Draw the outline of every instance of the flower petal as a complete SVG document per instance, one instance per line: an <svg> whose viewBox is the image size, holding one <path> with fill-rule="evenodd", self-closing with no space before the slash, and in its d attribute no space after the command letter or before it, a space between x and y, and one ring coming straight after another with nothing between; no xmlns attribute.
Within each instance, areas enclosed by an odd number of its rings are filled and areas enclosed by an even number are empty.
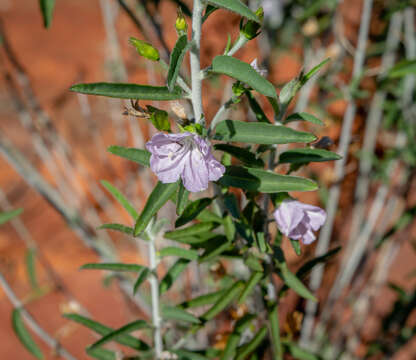
<svg viewBox="0 0 416 360"><path fill-rule="evenodd" d="M183 168L182 179L185 188L192 192L198 192L204 190L208 188L208 168L204 158L199 150L196 147L190 151L190 155L188 156Z"/></svg>
<svg viewBox="0 0 416 360"><path fill-rule="evenodd" d="M301 208L300 208L295 204L299 202L292 200L284 200L281 204L274 212L274 216L277 224L280 231L287 236L292 233L294 229L298 226L304 217L304 213Z"/></svg>

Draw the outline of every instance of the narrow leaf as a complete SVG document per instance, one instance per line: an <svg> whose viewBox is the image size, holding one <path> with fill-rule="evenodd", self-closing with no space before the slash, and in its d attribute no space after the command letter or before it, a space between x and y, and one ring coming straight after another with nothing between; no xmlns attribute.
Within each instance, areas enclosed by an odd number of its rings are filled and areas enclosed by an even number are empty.
<svg viewBox="0 0 416 360"><path fill-rule="evenodd" d="M129 235L133 235L134 231L133 228L120 224L115 223L112 223L108 224L104 224L97 228L100 229L112 230L124 233Z"/></svg>
<svg viewBox="0 0 416 360"><path fill-rule="evenodd" d="M151 219L160 209L173 195L177 191L178 183L174 183L164 184L159 181L156 186L153 190L149 197L143 210L136 222L135 226L134 231L135 236L139 235L147 226Z"/></svg>
<svg viewBox="0 0 416 360"><path fill-rule="evenodd" d="M105 83L101 82L101 83L75 84L70 89L71 91L90 95L94 95L127 99L150 100L161 101L176 100L182 98L181 88L177 87L172 92L166 87L133 84L127 83Z"/></svg>
<svg viewBox="0 0 416 360"><path fill-rule="evenodd" d="M201 316L201 318L208 321L212 319L229 305L239 294L244 286L243 281L237 281L234 285L229 288L217 301L212 307Z"/></svg>
<svg viewBox="0 0 416 360"><path fill-rule="evenodd" d="M100 270L117 271L126 272L141 272L144 267L141 265L135 264L113 263L91 263L83 265L80 269L83 270L87 269Z"/></svg>
<svg viewBox="0 0 416 360"><path fill-rule="evenodd" d="M103 336L104 336L114 331L114 329L87 318L78 314L64 314L63 316L68 319L78 323L86 327ZM125 334L118 336L115 340L116 342L134 349L144 351L150 349L148 345L142 341L132 336Z"/></svg>
<svg viewBox="0 0 416 360"><path fill-rule="evenodd" d="M243 345L238 348L237 353L235 360L242 360L246 358L249 354L256 350L256 349L261 343L263 341L267 334L267 327L265 326L258 331L251 341L250 341L246 344Z"/></svg>
<svg viewBox="0 0 416 360"><path fill-rule="evenodd" d="M167 76L167 83L169 91L173 91L174 89L179 72L185 55L189 48L189 45L187 39L187 35L181 35L178 39L175 45L171 54L169 68Z"/></svg>
<svg viewBox="0 0 416 360"><path fill-rule="evenodd" d="M208 0L208 3L218 7L223 8L236 13L246 18L256 22L260 23L260 19L245 5L239 0Z"/></svg>
<svg viewBox="0 0 416 360"><path fill-rule="evenodd" d="M175 256L186 259L191 260L197 260L198 258L198 252L194 250L190 250L176 247L166 247L161 250L160 249L159 256L162 258L168 256Z"/></svg>
<svg viewBox="0 0 416 360"><path fill-rule="evenodd" d="M390 69L387 76L391 78L395 78L402 77L407 75L416 74L416 59L411 59L413 60L404 60L398 63Z"/></svg>
<svg viewBox="0 0 416 360"><path fill-rule="evenodd" d="M295 251L296 255L300 256L301 254L301 249L300 242L301 241L297 240L290 239L290 242L294 251Z"/></svg>
<svg viewBox="0 0 416 360"><path fill-rule="evenodd" d="M177 197L176 210L177 215L181 215L183 212L188 203L189 199L189 192L184 186L182 182L183 181L180 181L178 193Z"/></svg>
<svg viewBox="0 0 416 360"><path fill-rule="evenodd" d="M218 226L218 224L211 222L203 222L205 223L200 223L181 229L168 232L165 233L165 238L173 240L177 240L183 238L197 235L211 230Z"/></svg>
<svg viewBox="0 0 416 360"><path fill-rule="evenodd" d="M137 292L142 283L147 279L151 272L150 269L146 268L144 268L139 275L134 285L133 290L133 294L134 296Z"/></svg>
<svg viewBox="0 0 416 360"><path fill-rule="evenodd" d="M26 254L26 265L29 281L31 285L32 289L37 289L39 286L37 281L36 270L36 250L32 248L29 248Z"/></svg>
<svg viewBox="0 0 416 360"><path fill-rule="evenodd" d="M297 191L312 191L317 189L317 184L314 182L308 179L300 177L276 174L272 172L258 169L246 168L235 166L227 167L225 174L219 181L222 186L231 186L250 191L256 191L266 193L271 193Z"/></svg>
<svg viewBox="0 0 416 360"><path fill-rule="evenodd" d="M199 261L200 263L204 262L209 261L226 251L230 250L232 247L232 245L225 236L219 235L214 238L209 240L207 243L206 251L200 256Z"/></svg>
<svg viewBox="0 0 416 360"><path fill-rule="evenodd" d="M226 290L223 289L218 291L202 295L185 302L180 305L181 307L188 308L196 307L213 304L214 303L219 300L220 297L224 294Z"/></svg>
<svg viewBox="0 0 416 360"><path fill-rule="evenodd" d="M179 227L191 221L197 217L205 208L211 204L213 199L211 198L201 198L199 199L194 201L188 204L183 212L180 217L176 220L175 225L175 227Z"/></svg>
<svg viewBox="0 0 416 360"><path fill-rule="evenodd" d="M111 146L106 150L113 154L124 158L138 163L144 166L149 167L150 165L150 159L151 153L146 150L139 149L133 148L128 148L120 146Z"/></svg>
<svg viewBox="0 0 416 360"><path fill-rule="evenodd" d="M252 66L233 57L224 55L219 55L214 58L212 65L212 72L226 75L238 80L248 85L260 93L268 97L277 98L275 87L267 80L256 71Z"/></svg>
<svg viewBox="0 0 416 360"><path fill-rule="evenodd" d="M169 352L171 352L179 356L178 359L179 360L207 360L212 359L211 357L207 357L202 355L201 354L194 351L184 350L185 349L182 349L178 350L169 350Z"/></svg>
<svg viewBox="0 0 416 360"><path fill-rule="evenodd" d="M312 353L307 350L300 347L296 344L292 342L288 341L285 341L284 344L289 350L290 354L296 359L303 360L318 360L321 358L316 355Z"/></svg>
<svg viewBox="0 0 416 360"><path fill-rule="evenodd" d="M223 228L224 226L224 232L227 239L230 242L234 240L236 231L236 228L232 219L231 215L228 215L224 217Z"/></svg>
<svg viewBox="0 0 416 360"><path fill-rule="evenodd" d="M219 216L213 212L207 209L205 209L195 218L198 220L202 222L215 222L219 224L223 223L223 218Z"/></svg>
<svg viewBox="0 0 416 360"><path fill-rule="evenodd" d="M118 329L115 330L107 334L99 340L90 346L91 350L98 347L104 344L117 338L121 335L128 334L136 330L142 329L150 327L146 321L142 320L138 320L127 324Z"/></svg>
<svg viewBox="0 0 416 360"><path fill-rule="evenodd" d="M275 357L276 360L281 360L283 357L281 341L280 334L280 330L278 312L278 305L276 304L272 304L268 309L268 317L270 325L270 333L271 343L273 347L273 350Z"/></svg>
<svg viewBox="0 0 416 360"><path fill-rule="evenodd" d="M12 317L12 321L13 329L18 338L24 347L34 356L38 359L43 359L44 357L41 351L26 328L21 315L21 310L17 308L13 310Z"/></svg>
<svg viewBox="0 0 416 360"><path fill-rule="evenodd" d="M258 168L263 168L265 164L262 159L256 157L256 155L244 148L239 147L227 144L215 144L214 146L215 150L223 151L231 155L242 162L245 166L249 167Z"/></svg>
<svg viewBox="0 0 416 360"><path fill-rule="evenodd" d="M160 294L162 294L168 290L173 284L180 275L185 269L189 263L191 261L186 259L181 258L177 260L177 261L168 271L164 277L161 281L159 286L159 290Z"/></svg>
<svg viewBox="0 0 416 360"><path fill-rule="evenodd" d="M263 273L261 272L253 272L250 277L248 281L247 281L240 297L239 298L238 304L243 304L247 298L251 293L254 289L255 287L260 281L263 277Z"/></svg>
<svg viewBox="0 0 416 360"><path fill-rule="evenodd" d="M44 26L45 28L49 28L50 24L51 25L54 7L55 7L55 0L39 0L40 7L42 15Z"/></svg>
<svg viewBox="0 0 416 360"><path fill-rule="evenodd" d="M188 312L178 307L166 306L165 305L162 309L162 316L165 320L166 319L174 320L187 322L195 324L199 324L200 320L196 317Z"/></svg>
<svg viewBox="0 0 416 360"><path fill-rule="evenodd" d="M284 122L285 124L296 121L305 121L313 123L321 126L325 125L323 121L312 115L304 112L300 112L302 113L295 113L290 115L286 118Z"/></svg>
<svg viewBox="0 0 416 360"><path fill-rule="evenodd" d="M251 109L255 115L258 122L271 123L264 112L252 93L250 91L246 91L245 94L247 97Z"/></svg>
<svg viewBox="0 0 416 360"><path fill-rule="evenodd" d="M306 299L312 300L313 301L317 301L316 297L312 294L300 280L288 269L286 265L283 265L278 273L287 286L294 290L297 294Z"/></svg>
<svg viewBox="0 0 416 360"><path fill-rule="evenodd" d="M135 209L125 197L122 193L111 184L108 182L102 179L101 183L113 196L126 210L135 221L139 215Z"/></svg>
<svg viewBox="0 0 416 360"><path fill-rule="evenodd" d="M230 142L238 142L260 144L277 144L300 143L307 143L315 141L317 137L310 133L297 131L287 127L279 125L275 125L264 123L238 121L236 120L224 120L217 125L214 137L215 139Z"/></svg>
<svg viewBox="0 0 416 360"><path fill-rule="evenodd" d="M300 164L312 162L322 162L327 161L338 160L342 157L333 152L322 149L306 148L301 149L294 149L286 151L281 154L279 158L279 163L289 163Z"/></svg>
<svg viewBox="0 0 416 360"><path fill-rule="evenodd" d="M303 76L301 80L303 84L305 83L315 74L327 63L330 61L330 58L327 58L320 63L314 67L307 73Z"/></svg>
<svg viewBox="0 0 416 360"><path fill-rule="evenodd" d="M98 348L90 349L92 348L87 348L86 351L87 355L89 355L89 356L99 360L117 360L117 356L116 356L115 352L106 349Z"/></svg>
<svg viewBox="0 0 416 360"><path fill-rule="evenodd" d="M1 212L0 215L0 225L1 225L7 222L22 213L23 209L16 209L14 210L5 212Z"/></svg>

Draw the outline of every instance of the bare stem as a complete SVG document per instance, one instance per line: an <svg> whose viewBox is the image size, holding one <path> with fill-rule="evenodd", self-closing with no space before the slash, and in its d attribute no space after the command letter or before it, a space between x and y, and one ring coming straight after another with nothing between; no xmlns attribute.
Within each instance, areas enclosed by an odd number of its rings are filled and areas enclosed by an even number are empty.
<svg viewBox="0 0 416 360"><path fill-rule="evenodd" d="M45 331L28 312L23 306L23 304L20 300L16 295L2 274L0 272L0 285L3 289L6 295L15 308L20 310L21 315L22 314L23 318L32 331L40 338L59 355L68 360L76 360L76 358L69 353L65 348L63 348L59 342Z"/></svg>
<svg viewBox="0 0 416 360"><path fill-rule="evenodd" d="M200 45L201 33L202 19L203 5L201 0L194 0L193 12L192 19L192 47L190 53L191 76L192 90L192 101L195 119L195 122L199 124L204 124L202 104L202 76L200 66Z"/></svg>
<svg viewBox="0 0 416 360"><path fill-rule="evenodd" d="M157 274L157 270L158 260L156 255L156 251L155 236L151 231L146 231L149 238L148 246L149 262L149 266L151 273L149 280L151 290L152 312L153 335L154 341L154 347L156 359L159 360L161 357L163 350L163 346L161 332L161 320L159 304L159 286Z"/></svg>

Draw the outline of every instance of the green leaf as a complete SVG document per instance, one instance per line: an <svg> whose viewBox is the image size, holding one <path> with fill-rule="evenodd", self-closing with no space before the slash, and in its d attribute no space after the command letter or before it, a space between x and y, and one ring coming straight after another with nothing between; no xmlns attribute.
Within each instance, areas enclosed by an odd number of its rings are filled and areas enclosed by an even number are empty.
<svg viewBox="0 0 416 360"><path fill-rule="evenodd" d="M327 63L330 61L330 58L327 58L317 65L310 70L309 72L302 76L301 80L303 85Z"/></svg>
<svg viewBox="0 0 416 360"><path fill-rule="evenodd" d="M147 279L151 272L150 269L146 268L144 268L139 275L134 285L133 290L133 294L134 296L137 292L142 283Z"/></svg>
<svg viewBox="0 0 416 360"><path fill-rule="evenodd" d="M235 300L240 293L244 285L244 281L238 281L233 285L218 299L214 305L201 316L201 318L207 321L212 319L228 306L231 302Z"/></svg>
<svg viewBox="0 0 416 360"><path fill-rule="evenodd" d="M247 298L251 293L254 289L255 287L260 281L263 277L263 273L261 272L253 272L250 277L248 281L246 283L241 295L240 295L239 299L238 304L243 304Z"/></svg>
<svg viewBox="0 0 416 360"><path fill-rule="evenodd" d="M318 188L316 183L308 179L300 177L277 174L269 171L257 169L239 167L237 166L231 166L227 168L225 173L219 181L222 186L231 186L250 191L256 191L266 193L271 193L297 191L313 191Z"/></svg>
<svg viewBox="0 0 416 360"><path fill-rule="evenodd" d="M302 112L300 113L294 113L290 115L286 118L284 122L285 124L296 121L305 121L313 123L321 126L325 125L325 123L316 117L308 113Z"/></svg>
<svg viewBox="0 0 416 360"><path fill-rule="evenodd" d="M245 93L249 102L250 107L254 114L255 114L257 121L267 123L271 123L269 119L267 117L259 104L255 98L251 91L247 90Z"/></svg>
<svg viewBox="0 0 416 360"><path fill-rule="evenodd" d="M225 55L219 55L214 58L212 65L212 72L226 75L238 80L248 85L260 93L268 97L277 98L276 90L273 84L260 75L252 66L233 57Z"/></svg>
<svg viewBox="0 0 416 360"><path fill-rule="evenodd" d="M125 209L130 215L133 219L133 220L137 220L138 215L137 211L135 209L125 197L122 193L111 184L108 182L102 179L101 183L113 196Z"/></svg>
<svg viewBox="0 0 416 360"><path fill-rule="evenodd" d="M178 355L178 360L207 360L211 359L211 357L207 357L200 354L196 352L187 350L179 349L181 350L169 350L169 352L171 352L177 355Z"/></svg>
<svg viewBox="0 0 416 360"><path fill-rule="evenodd" d="M71 91L91 95L103 96L127 99L150 100L161 101L176 100L182 98L181 88L177 87L172 92L166 87L143 85L124 83L105 83L101 82L102 83L75 84L70 89Z"/></svg>
<svg viewBox="0 0 416 360"><path fill-rule="evenodd" d="M263 272L264 270L259 258L250 253L249 253L244 261L245 265L252 270L256 272Z"/></svg>
<svg viewBox="0 0 416 360"><path fill-rule="evenodd" d="M202 198L192 202L187 205L181 216L177 219L175 223L175 227L179 227L191 221L197 217L205 208L211 204L213 199L209 198Z"/></svg>
<svg viewBox="0 0 416 360"><path fill-rule="evenodd" d="M228 215L224 217L223 226L225 235L228 241L230 242L234 240L236 231L236 228L232 219L231 215Z"/></svg>
<svg viewBox="0 0 416 360"><path fill-rule="evenodd" d="M266 336L267 334L267 327L265 326L259 330L253 338L253 339L248 342L248 343L243 345L238 348L237 353L235 360L243 360L259 346Z"/></svg>
<svg viewBox="0 0 416 360"><path fill-rule="evenodd" d="M160 294L162 294L168 290L173 284L180 275L185 269L191 260L180 258L175 263L168 271L164 277L161 281L159 286L159 290Z"/></svg>
<svg viewBox="0 0 416 360"><path fill-rule="evenodd" d="M104 336L99 340L90 346L91 350L98 347L108 342L120 337L120 335L128 334L139 329L150 328L149 324L146 321L142 320L138 320L127 324L116 330L112 331Z"/></svg>
<svg viewBox="0 0 416 360"><path fill-rule="evenodd" d="M303 265L301 267L296 273L297 278L303 279L317 264L324 263L328 261L341 250L341 247L337 247L333 249L332 249L326 253L307 262Z"/></svg>
<svg viewBox="0 0 416 360"><path fill-rule="evenodd" d="M214 139L218 140L248 143L261 144L277 144L300 143L308 143L316 140L316 136L310 133L297 131L287 127L283 126L264 123L252 122L246 122L234 120L226 120L219 123L216 128Z"/></svg>
<svg viewBox="0 0 416 360"><path fill-rule="evenodd" d="M99 360L117 360L117 358L116 354L112 351L106 349L98 348L90 349L92 348L87 348L86 351L87 355Z"/></svg>
<svg viewBox="0 0 416 360"><path fill-rule="evenodd" d="M227 144L215 144L213 149L225 152L231 155L242 162L246 167L252 167L263 168L265 164L262 159L256 157L256 155L244 148L239 147Z"/></svg>
<svg viewBox="0 0 416 360"><path fill-rule="evenodd" d="M177 197L176 210L177 215L181 215L183 212L188 203L189 199L189 193L190 193L184 186L181 180L180 183Z"/></svg>
<svg viewBox="0 0 416 360"><path fill-rule="evenodd" d="M203 222L205 223L200 223L181 229L168 232L165 233L165 238L173 240L176 240L181 241L181 238L184 238L197 235L211 230L218 226L218 224L211 222Z"/></svg>
<svg viewBox="0 0 416 360"><path fill-rule="evenodd" d="M199 259L199 263L204 262L211 260L222 253L232 248L232 245L225 236L219 235L214 238L207 241L207 245L206 250L203 254Z"/></svg>
<svg viewBox="0 0 416 360"><path fill-rule="evenodd" d="M163 306L165 307L162 307L162 318L165 319L182 321L191 323L195 324L199 324L200 320L196 317L188 312L178 307L167 306Z"/></svg>
<svg viewBox="0 0 416 360"><path fill-rule="evenodd" d="M110 223L108 224L104 224L97 228L100 229L104 229L118 231L129 235L133 235L134 231L133 228L120 224L114 223Z"/></svg>
<svg viewBox="0 0 416 360"><path fill-rule="evenodd" d="M1 212L0 215L0 225L1 225L7 222L22 213L23 209L16 209L14 210L5 212Z"/></svg>
<svg viewBox="0 0 416 360"><path fill-rule="evenodd" d="M12 321L13 329L18 338L24 347L34 356L38 359L43 359L44 357L41 351L26 328L21 315L21 310L17 308L13 310L12 317Z"/></svg>
<svg viewBox="0 0 416 360"><path fill-rule="evenodd" d="M187 35L181 35L178 39L173 49L170 57L170 61L169 68L167 76L167 83L169 91L173 91L175 86L176 82L183 60L186 53L190 48L190 44L187 39Z"/></svg>
<svg viewBox="0 0 416 360"><path fill-rule="evenodd" d="M160 249L159 256L162 258L168 256L175 256L186 259L191 260L197 260L198 258L198 252L194 250L184 249L185 248L171 247L166 247L161 250Z"/></svg>
<svg viewBox="0 0 416 360"><path fill-rule="evenodd" d="M147 226L151 219L160 209L173 195L177 190L178 182L174 183L165 184L159 181L156 186L153 190L149 197L143 210L136 222L135 226L134 231L135 236L139 235Z"/></svg>
<svg viewBox="0 0 416 360"><path fill-rule="evenodd" d="M241 340L242 335L244 330L249 327L251 323L256 317L252 314L246 314L236 322L233 332L229 337L225 348L220 360L233 360L235 357L236 349Z"/></svg>
<svg viewBox="0 0 416 360"><path fill-rule="evenodd" d="M49 28L51 24L52 20L53 12L55 4L55 0L39 0L39 3L43 19L44 26L45 28Z"/></svg>
<svg viewBox="0 0 416 360"><path fill-rule="evenodd" d="M245 5L240 1L238 0L208 0L208 3L218 7L223 8L236 13L246 18L254 21L260 23L260 19Z"/></svg>
<svg viewBox="0 0 416 360"><path fill-rule="evenodd" d="M135 264L113 263L89 263L89 264L82 265L80 269L83 270L87 269L98 270L118 271L125 272L141 272L144 267L141 265Z"/></svg>
<svg viewBox="0 0 416 360"><path fill-rule="evenodd" d="M223 218L219 216L213 212L207 209L205 209L195 218L198 220L202 222L215 222L219 224L223 223Z"/></svg>
<svg viewBox="0 0 416 360"><path fill-rule="evenodd" d="M300 164L312 162L322 162L327 161L338 160L342 157L333 152L322 149L308 148L302 148L300 149L292 149L284 152L280 155L279 159L279 163L287 163Z"/></svg>
<svg viewBox="0 0 416 360"><path fill-rule="evenodd" d="M408 75L415 74L416 72L416 59L411 59L413 60L404 60L398 63L390 69L387 76L391 78L397 78L402 77Z"/></svg>
<svg viewBox="0 0 416 360"><path fill-rule="evenodd" d="M270 325L270 333L271 341L275 358L276 359L282 359L283 357L281 341L280 334L280 330L278 312L278 305L276 304L272 304L272 305L268 307L268 317Z"/></svg>
<svg viewBox="0 0 416 360"><path fill-rule="evenodd" d="M26 254L26 265L29 281L31 285L32 289L38 289L39 285L37 281L36 272L36 250L32 248L29 248Z"/></svg>
<svg viewBox="0 0 416 360"><path fill-rule="evenodd" d="M304 298L307 299L314 301L317 301L316 297L309 291L306 287L298 278L298 277L289 270L286 264L284 264L284 265L280 267L280 272L279 270L278 274L282 279L285 283L288 286L292 289L299 295Z"/></svg>
<svg viewBox="0 0 416 360"><path fill-rule="evenodd" d="M111 146L106 150L113 154L124 158L138 163L144 166L149 167L150 165L150 159L151 153L146 150L139 149L133 148L128 148L120 146Z"/></svg>
<svg viewBox="0 0 416 360"><path fill-rule="evenodd" d="M301 241L297 240L290 239L290 242L294 251L295 251L296 255L300 256L301 254L301 249L300 242Z"/></svg>
<svg viewBox="0 0 416 360"><path fill-rule="evenodd" d="M63 316L68 319L78 323L86 327L103 336L107 335L115 330L114 329L99 323L95 321L78 314L68 313L70 314L64 314ZM142 341L132 336L125 334L119 335L119 336L113 340L118 343L127 346L136 350L145 351L151 349L148 345Z"/></svg>
<svg viewBox="0 0 416 360"><path fill-rule="evenodd" d="M218 291L202 295L180 304L181 307L188 308L198 307L212 304L216 302L225 292L226 290L223 289Z"/></svg>

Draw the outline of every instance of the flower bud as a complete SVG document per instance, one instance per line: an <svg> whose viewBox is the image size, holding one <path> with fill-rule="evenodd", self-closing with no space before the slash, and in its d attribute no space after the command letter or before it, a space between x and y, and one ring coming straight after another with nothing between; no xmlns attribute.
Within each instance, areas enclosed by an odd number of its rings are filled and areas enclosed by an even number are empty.
<svg viewBox="0 0 416 360"><path fill-rule="evenodd" d="M130 37L129 41L136 49L139 54L147 59L154 61L158 61L160 58L159 51L150 44L142 40L137 39L132 37Z"/></svg>
<svg viewBox="0 0 416 360"><path fill-rule="evenodd" d="M246 24L241 26L240 29L240 33L244 35L248 40L251 40L258 36L260 33L259 29L261 28L261 24L259 22L251 21L253 20L248 20ZM263 19L264 14L263 9L261 6L255 13L258 18L259 18L261 22Z"/></svg>
<svg viewBox="0 0 416 360"><path fill-rule="evenodd" d="M232 90L233 94L237 97L241 97L239 96L243 95L246 90L246 88L243 83L242 83L238 81L232 84Z"/></svg>
<svg viewBox="0 0 416 360"><path fill-rule="evenodd" d="M183 35L187 33L187 23L180 8L179 7L177 17L175 23L175 27L179 36Z"/></svg>
<svg viewBox="0 0 416 360"><path fill-rule="evenodd" d="M150 115L150 120L155 127L159 130L164 131L170 131L170 124L168 118L168 114L166 111L158 109L149 105L148 104L147 109Z"/></svg>

